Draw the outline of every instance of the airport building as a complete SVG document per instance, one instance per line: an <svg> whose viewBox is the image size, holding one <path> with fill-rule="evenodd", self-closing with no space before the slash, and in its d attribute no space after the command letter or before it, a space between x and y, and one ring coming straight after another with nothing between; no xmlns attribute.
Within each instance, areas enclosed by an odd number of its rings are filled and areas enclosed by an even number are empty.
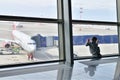
<svg viewBox="0 0 120 80"><path fill-rule="evenodd" d="M18 0L0 0L0 58L0 80L58 80L120 80L120 57L119 59L120 53L120 0L62 0L26 0L22 1ZM96 42L91 42L94 41Z"/></svg>

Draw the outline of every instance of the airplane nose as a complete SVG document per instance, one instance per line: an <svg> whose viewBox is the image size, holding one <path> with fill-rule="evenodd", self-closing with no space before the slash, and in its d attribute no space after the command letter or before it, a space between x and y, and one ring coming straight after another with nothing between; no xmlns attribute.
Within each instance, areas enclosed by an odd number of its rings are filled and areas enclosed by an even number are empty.
<svg viewBox="0 0 120 80"><path fill-rule="evenodd" d="M29 48L29 52L34 52L36 50L36 46L32 46Z"/></svg>

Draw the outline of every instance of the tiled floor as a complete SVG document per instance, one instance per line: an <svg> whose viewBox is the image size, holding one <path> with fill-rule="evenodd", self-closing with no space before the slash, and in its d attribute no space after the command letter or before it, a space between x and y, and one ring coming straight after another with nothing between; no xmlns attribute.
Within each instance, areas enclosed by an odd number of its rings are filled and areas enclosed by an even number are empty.
<svg viewBox="0 0 120 80"><path fill-rule="evenodd" d="M66 65L62 65L54 64L51 66L52 65L46 66L47 65L42 66L37 69L38 68L31 70L30 69L30 73L20 74L18 72L18 75L16 70L16 75L12 76L13 75L8 75L9 73L5 74L3 74L0 72L1 77L0 80L120 80L120 58L114 57L110 58L103 58L99 60L79 60L75 61L74 65L72 66L74 67L70 67ZM7 77L6 77L7 75L9 76ZM4 71L2 72L4 73ZM12 74L12 71L11 73Z"/></svg>

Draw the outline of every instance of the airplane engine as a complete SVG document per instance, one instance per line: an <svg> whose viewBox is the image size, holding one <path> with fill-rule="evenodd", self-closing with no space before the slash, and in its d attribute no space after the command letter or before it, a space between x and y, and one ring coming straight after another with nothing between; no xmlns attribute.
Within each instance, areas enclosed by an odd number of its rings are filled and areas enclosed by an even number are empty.
<svg viewBox="0 0 120 80"><path fill-rule="evenodd" d="M8 43L3 46L6 48L10 48L10 43L9 45Z"/></svg>

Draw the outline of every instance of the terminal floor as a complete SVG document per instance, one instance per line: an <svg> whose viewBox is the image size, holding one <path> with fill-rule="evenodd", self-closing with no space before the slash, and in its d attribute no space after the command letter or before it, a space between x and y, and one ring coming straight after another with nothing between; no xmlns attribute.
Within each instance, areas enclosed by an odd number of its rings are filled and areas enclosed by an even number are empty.
<svg viewBox="0 0 120 80"><path fill-rule="evenodd" d="M32 70L34 71L32 72L31 72L23 74L17 74L17 72L16 70L16 74L7 76L7 74L2 76L2 74L1 72L0 80L120 80L120 58L118 57L111 57L107 58L103 58L99 60L94 60L90 59L86 60L78 60L74 61L74 63L73 67L67 66L69 65L62 64L58 64L40 65L39 69L38 69L39 71Z"/></svg>

